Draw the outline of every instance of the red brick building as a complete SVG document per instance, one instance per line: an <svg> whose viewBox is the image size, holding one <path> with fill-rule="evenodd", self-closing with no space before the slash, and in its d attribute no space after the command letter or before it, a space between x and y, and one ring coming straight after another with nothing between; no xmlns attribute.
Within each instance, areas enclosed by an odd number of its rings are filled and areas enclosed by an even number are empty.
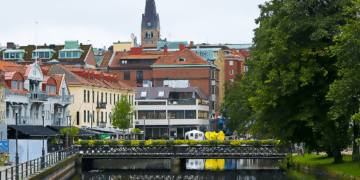
<svg viewBox="0 0 360 180"><path fill-rule="evenodd" d="M225 80L228 81L230 81L229 80L233 82L235 80L236 74L242 74L247 70L245 66L244 67L244 62L245 62L247 58L250 53L250 51L239 50L239 52L238 52L235 50L230 50L226 56L225 54Z"/></svg>

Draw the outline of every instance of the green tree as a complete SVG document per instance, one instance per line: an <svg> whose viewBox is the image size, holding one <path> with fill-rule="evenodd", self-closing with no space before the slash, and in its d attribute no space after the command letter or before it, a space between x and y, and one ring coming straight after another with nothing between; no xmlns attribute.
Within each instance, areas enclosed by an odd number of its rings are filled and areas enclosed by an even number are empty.
<svg viewBox="0 0 360 180"><path fill-rule="evenodd" d="M123 138L125 138L125 129L127 129L128 122L130 127L131 123L131 117L129 121L126 117L127 115L130 117L133 115L135 115L135 111L132 106L126 95L122 94L121 97L120 101L116 102L115 106L112 110L112 115L113 113L112 120L112 125L115 127L123 130Z"/></svg>
<svg viewBox="0 0 360 180"><path fill-rule="evenodd" d="M71 133L71 137L70 144L72 144L72 141L74 138L78 133L79 129L75 127L70 127L72 128L68 127L70 128L64 128L60 130L60 133L64 135L66 139L66 144L68 143L68 139L69 137L70 139L70 135ZM66 137L66 133L68 136L68 137L67 139Z"/></svg>
<svg viewBox="0 0 360 180"><path fill-rule="evenodd" d="M141 130L138 128L136 128L132 130L131 131L130 133L135 136L135 138L139 137L137 136L141 134Z"/></svg>
<svg viewBox="0 0 360 180"><path fill-rule="evenodd" d="M345 116L347 121L353 123L352 133L355 135L352 137L353 145L353 158L359 153L359 146L355 140L358 138L360 117L359 111L360 87L360 51L359 53L360 45L360 27L359 18L356 17L359 13L360 0L356 0L351 6L346 7L344 15L347 17L347 23L339 28L341 33L334 37L335 45L330 47L330 53L338 58L338 60L335 65L338 69L338 77L331 86L327 98L333 101L334 105L331 109L331 114L335 120L340 116Z"/></svg>
<svg viewBox="0 0 360 180"><path fill-rule="evenodd" d="M239 124L247 124L251 121L250 131L261 132L268 135L273 135L284 142L293 143L305 142L307 148L311 151L317 151L324 150L334 155L334 163L342 162L341 150L349 143L348 126L343 116L334 119L328 114L334 102L326 99L330 84L337 78L336 57L327 54L327 48L333 44L332 38L340 33L338 27L345 24L345 18L342 13L345 6L350 4L350 0L327 0L321 1L309 0L305 1L291 0L273 0L260 6L261 13L256 22L259 26L255 30L254 45L251 49L251 57L245 64L249 67L249 71L242 77L241 82L236 82L232 87L234 92L229 94L243 93L241 99L233 100L237 107L229 110L229 114L239 113L238 120L242 120ZM237 98L230 96L225 99ZM239 83L244 85L237 85Z"/></svg>

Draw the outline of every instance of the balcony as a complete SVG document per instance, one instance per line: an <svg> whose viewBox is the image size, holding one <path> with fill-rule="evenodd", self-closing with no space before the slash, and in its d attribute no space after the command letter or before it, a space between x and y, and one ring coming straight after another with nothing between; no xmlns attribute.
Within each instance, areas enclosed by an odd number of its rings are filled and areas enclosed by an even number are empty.
<svg viewBox="0 0 360 180"><path fill-rule="evenodd" d="M34 91L30 92L31 96L30 97L30 101L47 101L48 97L48 94L46 92L38 91L34 92L36 91Z"/></svg>
<svg viewBox="0 0 360 180"><path fill-rule="evenodd" d="M9 97L10 95L10 93L9 88L5 88L5 98Z"/></svg>
<svg viewBox="0 0 360 180"><path fill-rule="evenodd" d="M97 102L97 107L95 108L100 109L106 109L106 104L108 103L104 102Z"/></svg>
<svg viewBox="0 0 360 180"><path fill-rule="evenodd" d="M35 123L35 119L34 121L33 117L24 116L20 116L20 119L18 121L18 125L34 125Z"/></svg>
<svg viewBox="0 0 360 180"><path fill-rule="evenodd" d="M189 99L185 100L177 99L169 99L168 102L169 105L196 105L196 99Z"/></svg>
<svg viewBox="0 0 360 180"><path fill-rule="evenodd" d="M52 126L66 126L67 125L66 122L66 118L52 118L51 123Z"/></svg>
<svg viewBox="0 0 360 180"><path fill-rule="evenodd" d="M62 98L62 102L68 104L73 104L74 102L74 95L63 95Z"/></svg>

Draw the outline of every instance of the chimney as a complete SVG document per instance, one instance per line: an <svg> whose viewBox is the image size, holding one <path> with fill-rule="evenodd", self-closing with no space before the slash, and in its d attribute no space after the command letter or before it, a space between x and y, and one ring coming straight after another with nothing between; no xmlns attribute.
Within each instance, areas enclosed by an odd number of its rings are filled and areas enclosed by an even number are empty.
<svg viewBox="0 0 360 180"><path fill-rule="evenodd" d="M185 49L185 44L179 44L179 51L181 51Z"/></svg>
<svg viewBox="0 0 360 180"><path fill-rule="evenodd" d="M131 55L142 55L143 51L142 47L132 47L130 51L131 51L130 54Z"/></svg>
<svg viewBox="0 0 360 180"><path fill-rule="evenodd" d="M46 42L44 45L45 48L46 44Z"/></svg>
<svg viewBox="0 0 360 180"><path fill-rule="evenodd" d="M118 51L116 51L116 55L120 55L120 52Z"/></svg>
<svg viewBox="0 0 360 180"><path fill-rule="evenodd" d="M14 43L12 42L7 42L7 49L12 49L14 47Z"/></svg>
<svg viewBox="0 0 360 180"><path fill-rule="evenodd" d="M164 47L164 53L168 53L168 49L166 44Z"/></svg>
<svg viewBox="0 0 360 180"><path fill-rule="evenodd" d="M82 46L82 43L80 43L80 46Z"/></svg>
<svg viewBox="0 0 360 180"><path fill-rule="evenodd" d="M194 42L192 41L190 41L190 46L194 46Z"/></svg>

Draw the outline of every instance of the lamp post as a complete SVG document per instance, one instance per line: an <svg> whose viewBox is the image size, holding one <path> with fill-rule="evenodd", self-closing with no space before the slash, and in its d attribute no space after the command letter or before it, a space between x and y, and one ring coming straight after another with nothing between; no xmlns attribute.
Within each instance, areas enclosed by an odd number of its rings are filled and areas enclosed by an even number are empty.
<svg viewBox="0 0 360 180"><path fill-rule="evenodd" d="M127 123L127 131L128 137L130 140L129 135L129 115L126 115Z"/></svg>
<svg viewBox="0 0 360 180"><path fill-rule="evenodd" d="M61 132L60 123L60 119L61 121L60 114L59 112L59 120L58 125L59 123L59 130L60 128L59 133L59 138L58 145L59 149L58 154L58 161L61 161L61 148L60 143L61 135L60 130Z"/></svg>
<svg viewBox="0 0 360 180"><path fill-rule="evenodd" d="M144 124L143 127L144 125L144 131L142 132L144 132L143 136L143 140L145 140L146 131L145 126L145 124L146 116L143 116L143 120Z"/></svg>
<svg viewBox="0 0 360 180"><path fill-rule="evenodd" d="M90 113L91 125L91 141L92 139L92 125L93 119L93 115L94 114Z"/></svg>
<svg viewBox="0 0 360 180"><path fill-rule="evenodd" d="M45 158L44 160L45 156L44 141L44 132L43 134L43 142L42 151L41 164L41 168L42 170L45 166ZM44 118L45 112L43 109L42 114L43 125L45 128L44 122Z"/></svg>
<svg viewBox="0 0 360 180"><path fill-rule="evenodd" d="M71 136L72 131L71 120L71 115L68 115L70 122L69 121L70 125L70 141L69 139L70 143L69 141L70 147L70 149L72 149L72 145L71 140L72 137Z"/></svg>
<svg viewBox="0 0 360 180"><path fill-rule="evenodd" d="M168 118L168 138L170 141L170 115Z"/></svg>
<svg viewBox="0 0 360 180"><path fill-rule="evenodd" d="M112 121L111 123L112 115L110 111L109 115L110 125L110 141L112 138L112 130L111 132Z"/></svg>
<svg viewBox="0 0 360 180"><path fill-rule="evenodd" d="M19 163L18 148L18 132L16 127L16 157L15 156L16 162L16 180L19 180ZM16 126L18 125L18 107L15 107L15 116Z"/></svg>
<svg viewBox="0 0 360 180"><path fill-rule="evenodd" d="M67 124L66 122L67 126L67 128L65 129L67 130L66 133L66 140L68 140L68 129L69 131L68 127L69 129L68 123L68 119L66 119ZM68 151L68 142L66 142L66 151Z"/></svg>

